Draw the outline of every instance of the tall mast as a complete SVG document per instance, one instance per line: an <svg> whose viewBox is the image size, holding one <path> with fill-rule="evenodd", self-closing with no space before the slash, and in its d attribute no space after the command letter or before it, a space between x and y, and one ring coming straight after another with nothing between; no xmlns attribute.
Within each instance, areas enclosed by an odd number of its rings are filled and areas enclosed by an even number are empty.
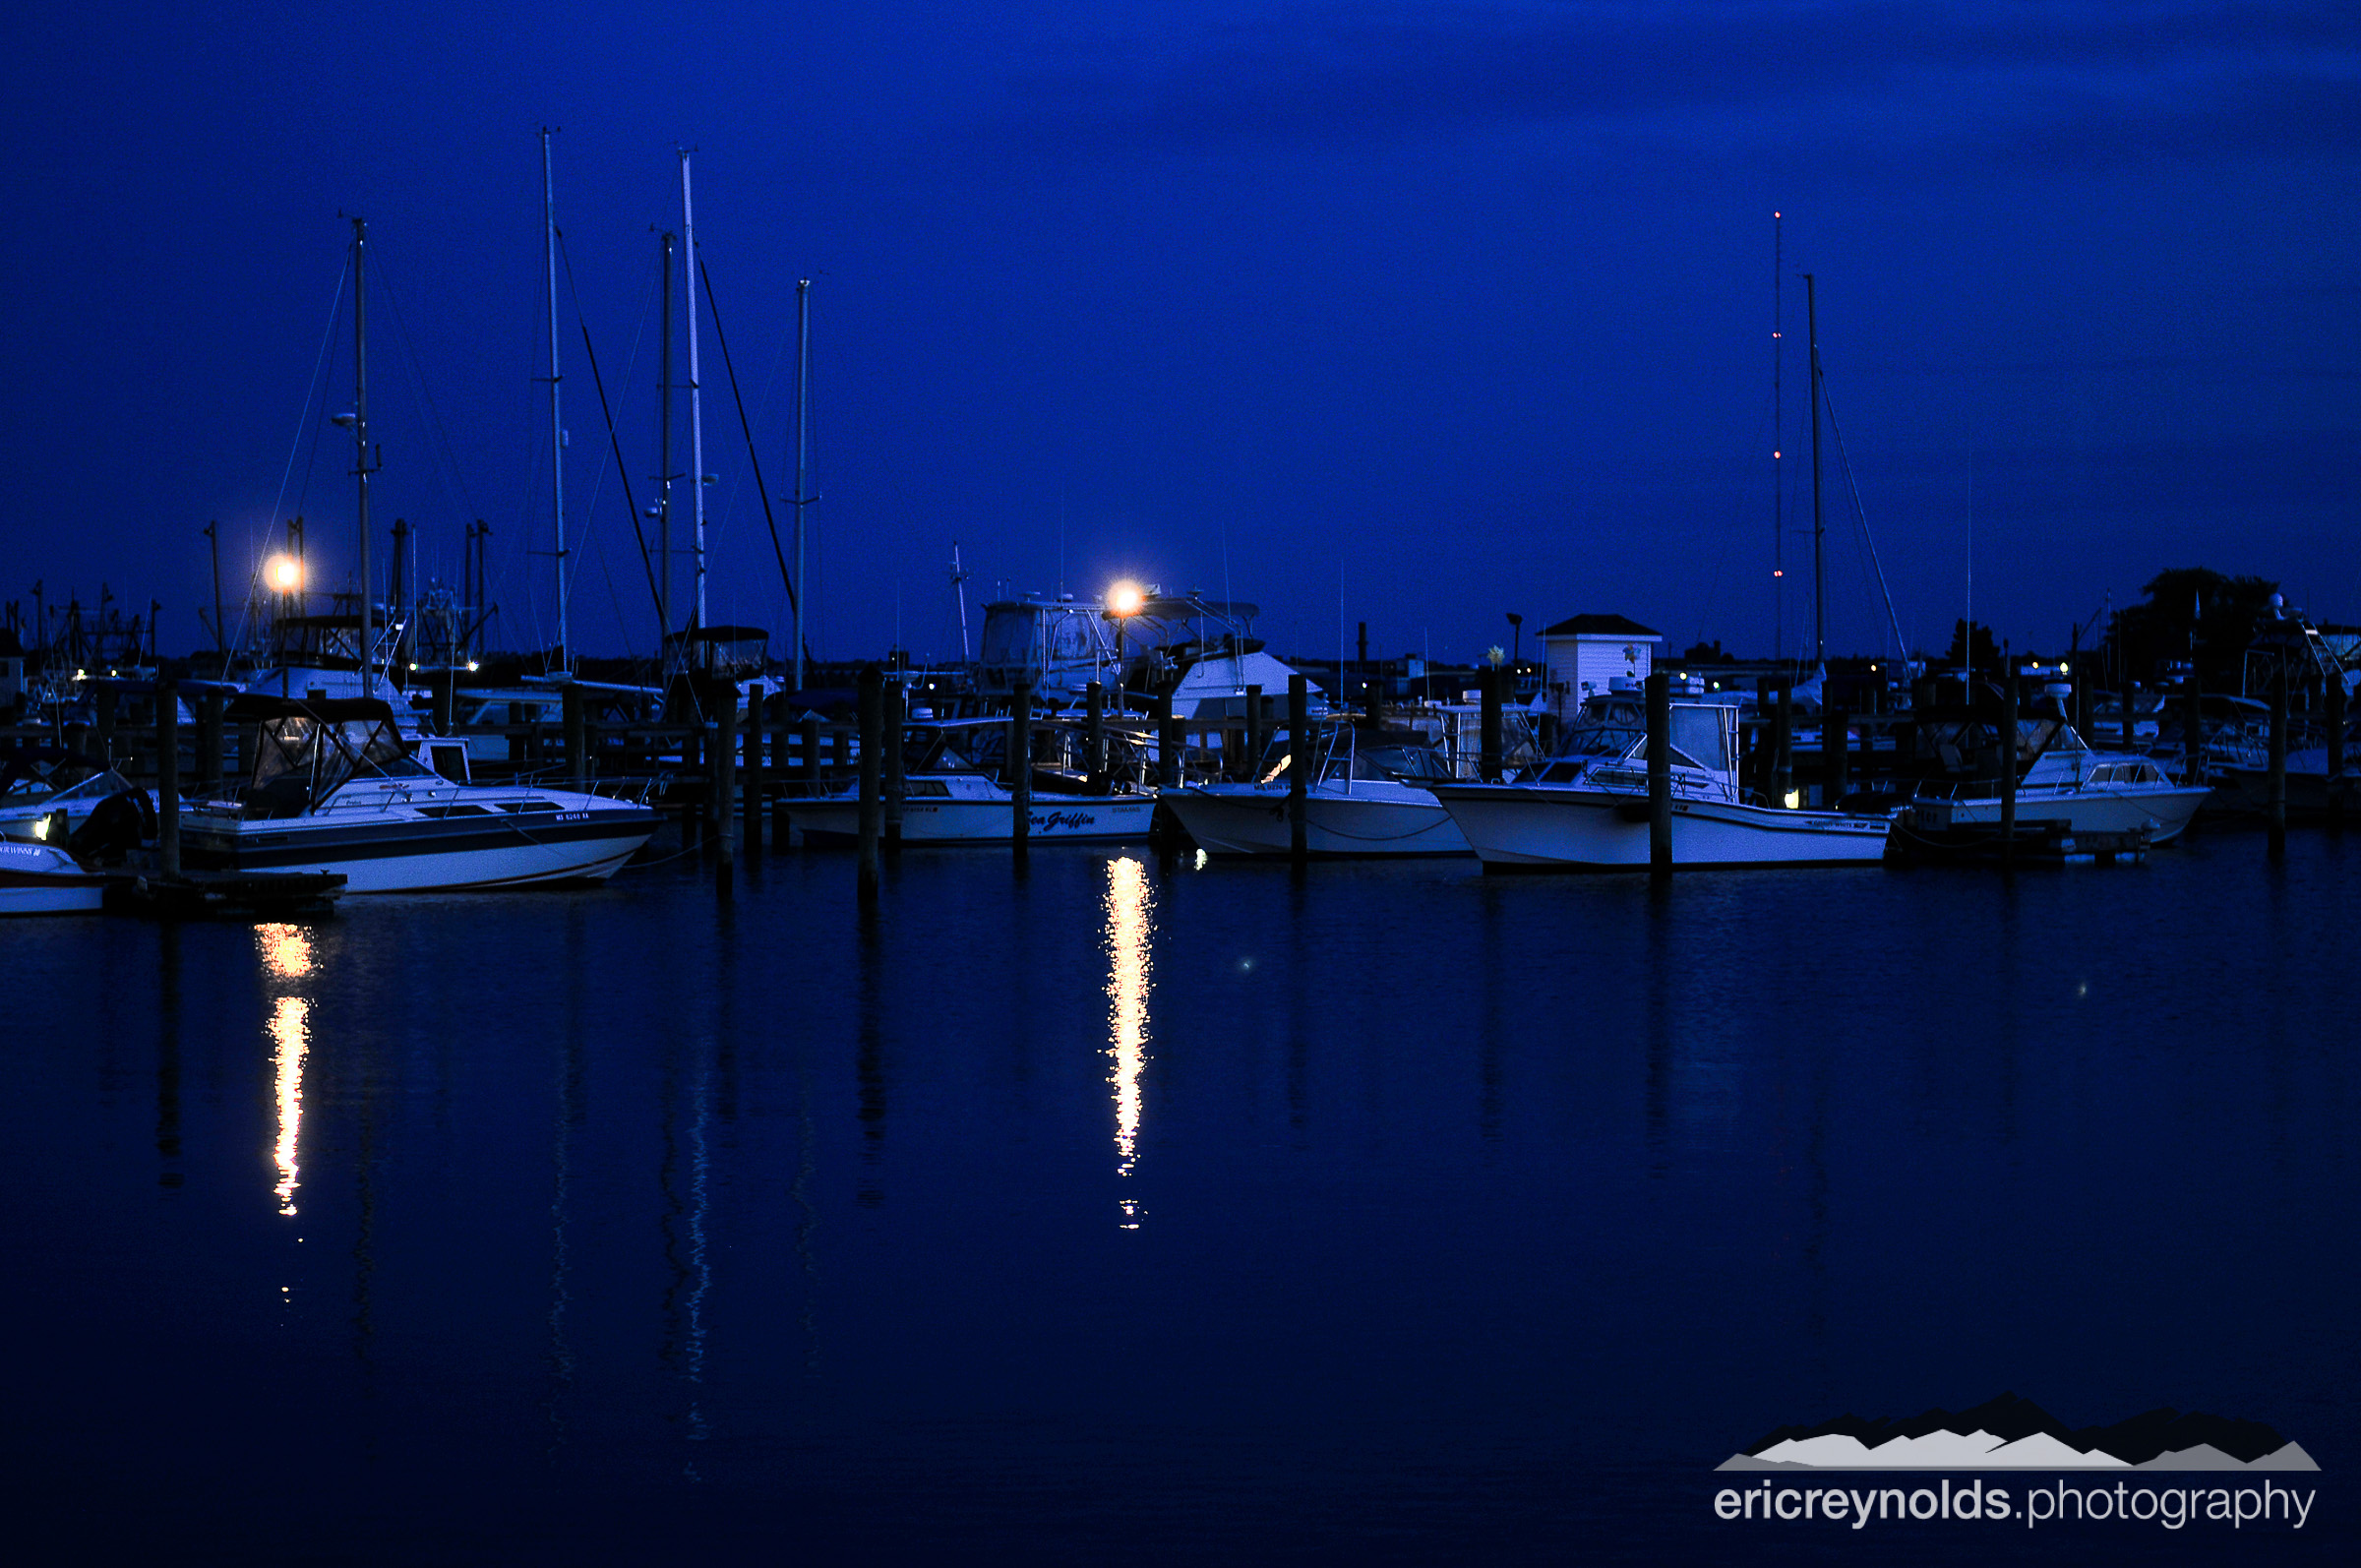
<svg viewBox="0 0 2361 1568"><path fill-rule="evenodd" d="M1807 290L1807 318L1811 402L1811 453L1813 486L1814 638L1815 668L1825 666L1825 590L1824 524L1822 499L1821 417L1822 367L1816 328L1816 294L1813 274L1804 273Z"/></svg>
<svg viewBox="0 0 2361 1568"><path fill-rule="evenodd" d="M658 499L660 577L659 608L661 621L659 651L673 630L671 595L673 576L670 503L673 477L672 447L673 271L675 236L666 232L661 238L663 310L660 339L659 454Z"/></svg>
<svg viewBox="0 0 2361 1568"><path fill-rule="evenodd" d="M1784 253L1783 212L1775 211L1774 328L1774 517L1775 657L1785 659L1784 505Z"/></svg>
<svg viewBox="0 0 2361 1568"><path fill-rule="evenodd" d="M805 513L808 503L809 309L810 278L798 281L798 369L796 387L797 456L794 518L794 643L793 658L794 690L801 691L804 685L805 616L809 592L805 574ZM963 644L964 640L964 610L962 605Z"/></svg>
<svg viewBox="0 0 2361 1568"><path fill-rule="evenodd" d="M354 217L352 251L355 298L356 392L353 432L356 442L358 567L360 629L358 647L362 693L370 693L374 648L374 626L371 554L368 420L365 266L366 246L365 219Z"/></svg>
<svg viewBox="0 0 2361 1568"><path fill-rule="evenodd" d="M693 280L686 288L690 369L695 573L695 611L696 627L701 631L707 624L705 544L703 493L704 479L701 451L701 407L695 287ZM691 192L691 152L685 149L680 151L684 239L687 264L694 269L696 259Z"/></svg>
<svg viewBox="0 0 2361 1568"><path fill-rule="evenodd" d="M545 259L548 297L549 362L548 377L552 450L551 470L555 559L557 581L558 653L560 671L571 673L569 606L569 569L564 513L562 458L564 442L560 408L560 380L556 289L556 232L554 216L554 190L549 128L541 129L544 169L545 219Z"/></svg>

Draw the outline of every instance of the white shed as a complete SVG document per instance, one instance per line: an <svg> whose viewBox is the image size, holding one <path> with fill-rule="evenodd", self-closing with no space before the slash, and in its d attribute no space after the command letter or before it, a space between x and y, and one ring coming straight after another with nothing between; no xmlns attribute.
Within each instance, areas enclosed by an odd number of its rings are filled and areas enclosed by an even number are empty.
<svg viewBox="0 0 2361 1568"><path fill-rule="evenodd" d="M1610 615L1578 615L1546 628L1542 634L1546 672L1543 696L1545 707L1562 721L1574 713L1586 697L1611 691L1615 681L1641 682L1652 672L1654 647L1664 639L1661 634L1625 617Z"/></svg>

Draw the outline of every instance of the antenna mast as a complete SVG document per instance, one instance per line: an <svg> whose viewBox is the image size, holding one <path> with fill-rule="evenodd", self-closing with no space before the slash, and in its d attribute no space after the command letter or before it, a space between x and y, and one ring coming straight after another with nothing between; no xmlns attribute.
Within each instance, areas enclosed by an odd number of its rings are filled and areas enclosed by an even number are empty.
<svg viewBox="0 0 2361 1568"><path fill-rule="evenodd" d="M798 367L796 387L796 485L794 507L794 567L795 586L793 666L796 691L803 690L805 650L805 616L809 593L805 573L805 553L808 471L808 420L810 365L809 340L809 295L811 279L800 279L797 286L798 332ZM962 598L963 649L965 644L964 603Z"/></svg>
<svg viewBox="0 0 2361 1568"><path fill-rule="evenodd" d="M545 218L545 251L548 294L549 361L548 377L552 451L552 495L555 560L557 576L558 650L560 672L572 673L569 611L569 568L564 515L562 456L565 443L560 410L560 373L557 323L556 274L557 232L554 217L554 187L550 147L551 129L544 127L541 132L544 171Z"/></svg>
<svg viewBox="0 0 2361 1568"><path fill-rule="evenodd" d="M659 465L657 503L661 571L659 598L660 620L659 656L673 630L672 603L673 568L671 538L671 490L674 477L672 454L673 328L673 271L675 236L667 232L661 236L662 270L662 326L660 334L659 444Z"/></svg>
<svg viewBox="0 0 2361 1568"><path fill-rule="evenodd" d="M1825 667L1825 594L1824 526L1822 499L1821 421L1821 362L1816 327L1816 291L1814 275L1806 272L1803 276L1807 286L1807 319L1811 402L1811 451L1813 489L1814 647L1816 668Z"/></svg>
<svg viewBox="0 0 2361 1568"><path fill-rule="evenodd" d="M374 656L374 620L370 542L370 513L365 271L366 241L365 220L354 216L352 249L355 300L356 394L353 428L356 446L359 628L358 648L362 693L370 693Z"/></svg>
<svg viewBox="0 0 2361 1568"><path fill-rule="evenodd" d="M706 568L701 439L701 400L695 287L693 283L684 290L687 296L691 403L695 574L695 616L699 631L707 627ZM691 151L682 149L679 153L681 168L684 243L690 263L696 263L696 245L691 195Z"/></svg>
<svg viewBox="0 0 2361 1568"><path fill-rule="evenodd" d="M1783 387L1784 351L1783 324L1784 251L1783 212L1775 211L1774 338L1774 567L1775 597L1775 658L1785 658L1784 508L1784 397Z"/></svg>

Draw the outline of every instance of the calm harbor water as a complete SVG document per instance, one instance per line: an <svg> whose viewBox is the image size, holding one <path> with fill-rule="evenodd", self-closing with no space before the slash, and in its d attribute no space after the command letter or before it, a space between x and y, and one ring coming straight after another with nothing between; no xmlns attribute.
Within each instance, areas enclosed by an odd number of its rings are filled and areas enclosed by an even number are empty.
<svg viewBox="0 0 2361 1568"><path fill-rule="evenodd" d="M1202 868L1142 853L907 854L865 927L843 855L764 854L723 901L694 858L631 872L599 892L366 901L302 929L30 920L0 928L11 982L0 1149L12 1265L1 1456L14 1538L72 1561L1427 1561L2336 1557L2352 1551L2358 1365L2361 840L2299 835L2277 868L2255 836L2223 833L2123 869L1698 874L1657 890L1638 878L1484 879L1469 865ZM1739 1527L1712 1519L1713 1465L1780 1424L1974 1405L2006 1388L2080 1426L2167 1404L2270 1422L2321 1461L2320 1499L2304 1532Z"/></svg>

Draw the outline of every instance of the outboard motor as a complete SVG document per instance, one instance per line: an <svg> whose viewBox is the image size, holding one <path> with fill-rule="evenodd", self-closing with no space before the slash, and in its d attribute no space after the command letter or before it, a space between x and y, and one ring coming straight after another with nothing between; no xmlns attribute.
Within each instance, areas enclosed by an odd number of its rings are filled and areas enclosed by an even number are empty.
<svg viewBox="0 0 2361 1568"><path fill-rule="evenodd" d="M119 865L154 832L154 813L145 791L126 790L101 800L63 847L78 860L86 864Z"/></svg>

